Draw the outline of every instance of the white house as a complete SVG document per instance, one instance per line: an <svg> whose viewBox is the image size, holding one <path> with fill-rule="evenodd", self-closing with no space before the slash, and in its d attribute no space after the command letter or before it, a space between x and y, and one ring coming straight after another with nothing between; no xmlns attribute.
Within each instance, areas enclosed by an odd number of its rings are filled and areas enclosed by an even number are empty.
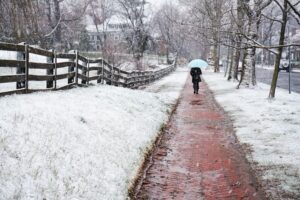
<svg viewBox="0 0 300 200"><path fill-rule="evenodd" d="M101 50L101 40L102 42L106 36L106 40L110 42L111 43L113 43L121 45L125 43L126 42L125 38L126 32L130 31L129 30L129 26L127 22L123 20L120 19L120 17L114 16L102 23L101 25L88 25L86 28L88 32L89 38L89 43L93 50L97 51Z"/></svg>

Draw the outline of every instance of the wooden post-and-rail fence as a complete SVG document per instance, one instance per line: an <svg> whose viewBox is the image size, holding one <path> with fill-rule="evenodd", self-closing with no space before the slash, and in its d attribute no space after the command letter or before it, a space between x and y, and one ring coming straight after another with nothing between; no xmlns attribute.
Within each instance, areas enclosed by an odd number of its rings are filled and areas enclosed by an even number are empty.
<svg viewBox="0 0 300 200"><path fill-rule="evenodd" d="M91 81L130 88L137 88L140 86L145 85L163 77L176 69L176 58L173 64L163 69L152 71L134 71L130 72L124 71L112 66L106 61L102 59L91 59L81 56L78 52L65 54L66 53L57 53L54 51L48 51L43 49L35 48L25 44L25 45L5 43L0 43L0 68L9 68L16 67L16 74L12 75L1 75L1 69L0 70L0 88L2 83L16 83L16 89L7 91L0 92L0 96L15 94L29 93L39 91L45 91L67 89L77 85L89 85ZM32 89L29 87L30 81L46 81L45 88L43 89ZM1 55L1 51L16 52L17 54L16 59L4 59ZM30 58L33 54L47 58L47 62L32 62ZM35 75L31 73L31 69L43 69L46 71L46 75ZM58 87L57 81L66 79L66 83L64 86ZM67 73L58 73L58 69L67 69ZM91 75L93 71L95 75Z"/></svg>

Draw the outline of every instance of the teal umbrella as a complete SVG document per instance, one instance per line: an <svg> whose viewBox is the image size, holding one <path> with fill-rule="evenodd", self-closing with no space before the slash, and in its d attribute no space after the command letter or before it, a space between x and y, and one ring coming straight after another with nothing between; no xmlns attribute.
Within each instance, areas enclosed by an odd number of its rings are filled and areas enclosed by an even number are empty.
<svg viewBox="0 0 300 200"><path fill-rule="evenodd" d="M196 60L192 60L188 65L189 68L203 68L203 69L207 67L208 65L209 64L205 61L201 59L194 59Z"/></svg>

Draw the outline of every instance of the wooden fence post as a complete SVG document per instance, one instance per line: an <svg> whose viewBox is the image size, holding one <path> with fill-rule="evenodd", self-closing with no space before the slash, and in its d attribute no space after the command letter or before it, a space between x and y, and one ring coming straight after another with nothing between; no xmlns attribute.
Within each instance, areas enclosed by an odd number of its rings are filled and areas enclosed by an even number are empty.
<svg viewBox="0 0 300 200"><path fill-rule="evenodd" d="M100 79L100 77L101 72L99 68L97 71L98 80L97 78L97 84L100 84L102 81L102 76ZM97 63L98 68L100 66L98 64L100 63ZM103 62L103 61L102 60L102 62Z"/></svg>
<svg viewBox="0 0 300 200"><path fill-rule="evenodd" d="M89 85L89 80L90 72L89 70L90 66L90 62L88 58L87 65L87 85Z"/></svg>
<svg viewBox="0 0 300 200"><path fill-rule="evenodd" d="M68 79L68 84L70 84L74 83L74 77L70 77L70 74L75 71L74 60L75 59L69 59L69 61L73 61L72 62L71 66L68 67L69 78Z"/></svg>
<svg viewBox="0 0 300 200"><path fill-rule="evenodd" d="M120 83L120 70L121 69L117 68L116 82L116 86L120 87L118 86L120 86L119 81Z"/></svg>
<svg viewBox="0 0 300 200"><path fill-rule="evenodd" d="M115 71L114 66L112 66L111 71L111 75L110 79L111 81L110 85L112 85L112 87L115 83L115 79L114 81L115 77Z"/></svg>
<svg viewBox="0 0 300 200"><path fill-rule="evenodd" d="M109 73L105 74L107 75L107 79L108 79L106 82L107 85L112 85L112 74L113 66L109 66L111 67Z"/></svg>
<svg viewBox="0 0 300 200"><path fill-rule="evenodd" d="M25 88L27 94L29 87L29 45L26 44L25 47Z"/></svg>
<svg viewBox="0 0 300 200"><path fill-rule="evenodd" d="M52 64L54 64L54 50L52 50L52 55L51 57L47 57L47 63ZM52 80L50 80L46 82L46 88L53 88L54 84L53 78ZM52 75L53 77L54 73L54 68L50 68L52 69L47 69L47 75Z"/></svg>
<svg viewBox="0 0 300 200"><path fill-rule="evenodd" d="M83 77L82 80L82 84L86 84L87 82L85 79L86 76L87 78L87 63L85 61L81 61L83 62L82 66L83 64L82 73Z"/></svg>
<svg viewBox="0 0 300 200"><path fill-rule="evenodd" d="M76 85L78 85L78 70L79 72L78 67L78 50L76 50L76 58L75 63L76 71L76 75L75 82L76 80Z"/></svg>
<svg viewBox="0 0 300 200"><path fill-rule="evenodd" d="M25 43L21 43L25 45L25 49L24 52L17 52L17 57L16 59L18 60L25 61L26 64L26 45ZM25 88L26 83L24 82L26 81L20 81L16 83L16 89L20 89ZM25 66L24 68L19 66L18 68L17 66L16 73L19 74L25 74Z"/></svg>
<svg viewBox="0 0 300 200"><path fill-rule="evenodd" d="M104 84L104 61L102 57L102 73L101 71L102 75L102 78L101 83Z"/></svg>
<svg viewBox="0 0 300 200"><path fill-rule="evenodd" d="M54 89L57 89L57 53L58 52L54 51Z"/></svg>
<svg viewBox="0 0 300 200"><path fill-rule="evenodd" d="M128 86L127 84L128 80L127 82L128 78L128 74L124 75L126 76L124 79L124 87L127 88Z"/></svg>

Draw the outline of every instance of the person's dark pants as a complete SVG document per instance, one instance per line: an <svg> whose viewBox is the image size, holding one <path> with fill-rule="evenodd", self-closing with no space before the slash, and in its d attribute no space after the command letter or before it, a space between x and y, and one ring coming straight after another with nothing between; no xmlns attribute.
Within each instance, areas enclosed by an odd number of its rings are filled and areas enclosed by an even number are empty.
<svg viewBox="0 0 300 200"><path fill-rule="evenodd" d="M194 81L193 84L194 93L197 94L198 94L199 88L199 82L198 81Z"/></svg>

